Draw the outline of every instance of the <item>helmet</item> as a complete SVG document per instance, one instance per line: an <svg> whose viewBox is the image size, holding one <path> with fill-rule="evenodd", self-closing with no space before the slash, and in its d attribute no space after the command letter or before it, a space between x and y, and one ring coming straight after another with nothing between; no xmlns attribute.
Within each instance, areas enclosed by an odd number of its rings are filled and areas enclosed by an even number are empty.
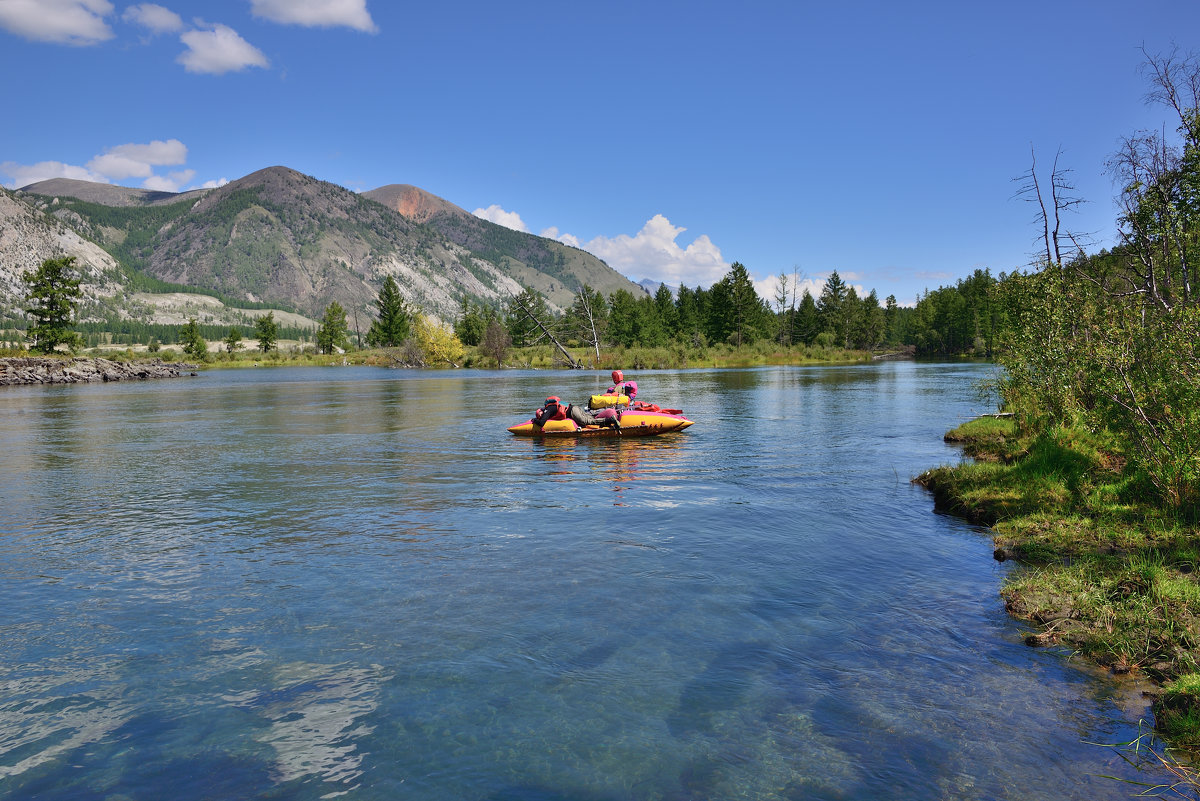
<svg viewBox="0 0 1200 801"><path fill-rule="evenodd" d="M630 381L626 383L625 390L625 394L627 394L631 400L635 397L638 391L637 385L636 381Z"/></svg>
<svg viewBox="0 0 1200 801"><path fill-rule="evenodd" d="M559 396L551 396L546 399L546 405L555 404L560 404L561 402Z"/></svg>
<svg viewBox="0 0 1200 801"><path fill-rule="evenodd" d="M612 379L614 383L618 383L623 381L623 374L621 370L613 370L611 374Z"/></svg>

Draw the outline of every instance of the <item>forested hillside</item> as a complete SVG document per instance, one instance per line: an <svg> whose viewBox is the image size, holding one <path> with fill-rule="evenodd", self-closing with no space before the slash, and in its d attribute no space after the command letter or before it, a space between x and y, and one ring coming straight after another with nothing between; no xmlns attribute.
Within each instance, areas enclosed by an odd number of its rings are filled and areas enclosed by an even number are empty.
<svg viewBox="0 0 1200 801"><path fill-rule="evenodd" d="M523 285L541 293L554 308L565 309L570 305L577 289L586 284L606 295L619 290L631 292L640 297L639 287L590 253L554 240L514 230L480 218L455 205L415 187L404 185L390 185L363 193L365 197L396 211L405 217L428 227L487 262L503 266L505 273Z"/></svg>
<svg viewBox="0 0 1200 801"><path fill-rule="evenodd" d="M215 189L173 194L62 179L36 183L15 194L15 200L53 218L106 249L121 269L118 284L129 292L200 292L217 297L231 307L293 309L315 318L332 302L370 321L375 296L386 277L394 278L405 301L415 309L448 321L460 316L463 298L496 308L526 285L544 292L557 312L583 283L640 291L592 255L553 241L496 226L418 189L429 207L446 213L416 219L371 198L283 167L271 167ZM143 318L142 310L119 297L103 308L88 308L84 315L100 319ZM0 301L14 307L19 297L14 284ZM81 257L78 267L92 273L91 259Z"/></svg>

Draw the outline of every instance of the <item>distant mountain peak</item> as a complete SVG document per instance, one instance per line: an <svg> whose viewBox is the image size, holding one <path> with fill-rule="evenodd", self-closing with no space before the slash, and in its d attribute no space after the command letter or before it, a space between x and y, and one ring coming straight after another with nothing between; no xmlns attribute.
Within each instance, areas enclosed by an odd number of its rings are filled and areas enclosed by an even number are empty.
<svg viewBox="0 0 1200 801"><path fill-rule="evenodd" d="M212 190L206 189L198 189L180 193L128 187L111 184L63 178L54 178L30 184L19 189L19 193L33 194L49 197L67 197L108 206L119 207L163 205L191 198L198 198Z"/></svg>
<svg viewBox="0 0 1200 801"><path fill-rule="evenodd" d="M457 216L470 216L468 212L452 203L415 186L404 184L392 184L362 193L364 197L375 201L418 223L425 223L439 214L449 214Z"/></svg>

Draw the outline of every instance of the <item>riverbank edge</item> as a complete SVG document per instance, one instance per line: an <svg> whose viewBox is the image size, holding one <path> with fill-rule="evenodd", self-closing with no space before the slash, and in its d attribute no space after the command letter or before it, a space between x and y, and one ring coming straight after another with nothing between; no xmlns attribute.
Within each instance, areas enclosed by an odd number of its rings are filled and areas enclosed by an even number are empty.
<svg viewBox="0 0 1200 801"><path fill-rule="evenodd" d="M1082 504L1033 476L1056 469L1016 436L1013 424L979 418L946 433L945 441L960 445L972 461L930 469L912 480L930 492L937 510L992 529L995 560L1012 561L1019 567L1006 577L1001 591L1007 613L1036 629L1025 640L1030 647L1058 647L1121 678L1150 683L1142 693L1150 701L1156 733L1172 746L1200 751L1200 634L1199 529L1165 519L1154 509L1127 506L1118 514L1088 514ZM1120 455L1085 453L1075 454L1093 475L1084 483L1098 485L1128 481Z"/></svg>
<svg viewBox="0 0 1200 801"><path fill-rule="evenodd" d="M0 358L0 386L15 386L45 384L65 384L174 378L197 374L198 366L193 364L164 362L160 359L144 361L115 361L94 357L48 357L26 356Z"/></svg>

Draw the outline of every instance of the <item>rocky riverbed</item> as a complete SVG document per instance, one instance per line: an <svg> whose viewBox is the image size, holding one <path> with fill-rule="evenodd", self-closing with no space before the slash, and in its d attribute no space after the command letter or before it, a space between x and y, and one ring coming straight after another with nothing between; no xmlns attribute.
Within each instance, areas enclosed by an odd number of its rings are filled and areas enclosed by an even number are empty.
<svg viewBox="0 0 1200 801"><path fill-rule="evenodd" d="M168 363L158 359L138 362L119 362L101 358L86 358L13 357L0 359L0 385L54 384L130 380L144 380L154 378L170 378L196 374L197 365L182 363Z"/></svg>

